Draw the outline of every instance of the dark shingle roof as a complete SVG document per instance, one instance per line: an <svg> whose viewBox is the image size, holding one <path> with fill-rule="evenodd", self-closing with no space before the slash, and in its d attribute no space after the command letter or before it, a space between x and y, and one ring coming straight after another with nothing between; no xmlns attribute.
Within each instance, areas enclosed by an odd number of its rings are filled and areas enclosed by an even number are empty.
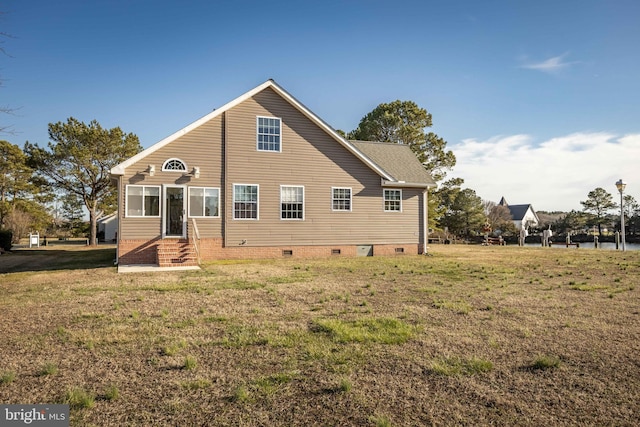
<svg viewBox="0 0 640 427"><path fill-rule="evenodd" d="M529 204L522 204L518 205L510 205L506 206L509 208L513 220L522 220L531 205Z"/></svg>
<svg viewBox="0 0 640 427"><path fill-rule="evenodd" d="M436 186L435 182L430 174L419 161L409 146L400 144L362 141L350 141L356 148L397 181L409 184L422 184L426 186Z"/></svg>

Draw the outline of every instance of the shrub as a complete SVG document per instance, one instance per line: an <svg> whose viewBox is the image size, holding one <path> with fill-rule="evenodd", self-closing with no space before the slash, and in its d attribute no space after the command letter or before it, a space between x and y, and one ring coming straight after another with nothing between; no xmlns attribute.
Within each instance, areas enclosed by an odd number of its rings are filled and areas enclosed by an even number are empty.
<svg viewBox="0 0 640 427"><path fill-rule="evenodd" d="M0 230L0 249L3 249L4 251L8 251L11 249L12 245L12 239L13 235L12 231L8 230Z"/></svg>

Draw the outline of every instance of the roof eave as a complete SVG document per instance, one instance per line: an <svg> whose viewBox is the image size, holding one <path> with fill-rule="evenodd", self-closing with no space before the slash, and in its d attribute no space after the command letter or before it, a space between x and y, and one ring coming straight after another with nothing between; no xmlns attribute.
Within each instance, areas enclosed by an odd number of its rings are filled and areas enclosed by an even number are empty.
<svg viewBox="0 0 640 427"><path fill-rule="evenodd" d="M118 166L114 166L110 171L110 175L115 176L121 176L125 174L125 168L120 165L116 165Z"/></svg>
<svg viewBox="0 0 640 427"><path fill-rule="evenodd" d="M436 187L436 184L426 183L410 183L403 181L394 181L382 179L382 187L409 188L422 188L427 189Z"/></svg>

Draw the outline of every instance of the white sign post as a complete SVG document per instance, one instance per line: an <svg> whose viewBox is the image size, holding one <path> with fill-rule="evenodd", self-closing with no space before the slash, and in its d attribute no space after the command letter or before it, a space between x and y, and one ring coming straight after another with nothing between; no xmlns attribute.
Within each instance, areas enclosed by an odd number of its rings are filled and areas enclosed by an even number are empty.
<svg viewBox="0 0 640 427"><path fill-rule="evenodd" d="M40 242L39 233L31 234L30 232L29 237L29 247L31 248L34 246L38 247L40 246Z"/></svg>

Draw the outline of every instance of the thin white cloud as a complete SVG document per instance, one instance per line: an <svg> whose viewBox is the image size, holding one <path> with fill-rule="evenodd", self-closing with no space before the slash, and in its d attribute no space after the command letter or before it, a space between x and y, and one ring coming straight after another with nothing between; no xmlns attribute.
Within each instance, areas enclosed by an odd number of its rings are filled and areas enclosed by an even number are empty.
<svg viewBox="0 0 640 427"><path fill-rule="evenodd" d="M640 201L640 169L636 166L640 155L640 133L621 136L604 132L582 132L554 138L538 143L529 135L498 136L486 140L466 139L451 148L456 156L457 164L451 176L462 177L465 181L464 186L475 190L481 198L498 202L503 195L511 204L532 203L535 209L568 211L582 208L580 201L585 200L589 191L601 187L613 194L617 192L614 183L621 178L628 182L627 192Z"/></svg>
<svg viewBox="0 0 640 427"><path fill-rule="evenodd" d="M566 61L565 58L569 53L566 53L559 56L552 57L545 60L541 62L528 62L520 66L522 68L534 70L550 73L554 73L569 66L577 63L577 61Z"/></svg>

